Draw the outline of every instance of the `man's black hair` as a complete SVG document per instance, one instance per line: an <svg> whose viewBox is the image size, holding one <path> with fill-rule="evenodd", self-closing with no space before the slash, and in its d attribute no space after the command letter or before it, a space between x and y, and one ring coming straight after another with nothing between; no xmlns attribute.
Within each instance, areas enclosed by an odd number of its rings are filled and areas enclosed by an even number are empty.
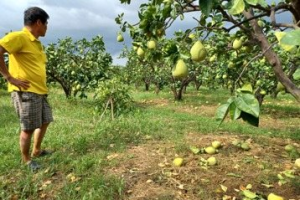
<svg viewBox="0 0 300 200"><path fill-rule="evenodd" d="M46 23L49 18L49 15L42 9L38 7L31 7L24 11L24 25L32 25L38 21L39 20L44 24Z"/></svg>

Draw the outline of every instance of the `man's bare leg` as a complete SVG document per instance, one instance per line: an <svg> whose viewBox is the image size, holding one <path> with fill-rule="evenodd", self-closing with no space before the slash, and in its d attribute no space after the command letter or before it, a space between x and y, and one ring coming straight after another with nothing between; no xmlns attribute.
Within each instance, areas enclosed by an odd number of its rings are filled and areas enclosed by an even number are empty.
<svg viewBox="0 0 300 200"><path fill-rule="evenodd" d="M25 163L29 163L27 162L31 161L30 153L31 139L34 131L21 131L20 136L20 148L22 157L22 161Z"/></svg>
<svg viewBox="0 0 300 200"><path fill-rule="evenodd" d="M41 149L41 145L49 124L48 122L47 124L43 124L41 127L41 128L36 129L34 132L34 141L32 154L33 158L34 156L38 156L41 152L42 151Z"/></svg>

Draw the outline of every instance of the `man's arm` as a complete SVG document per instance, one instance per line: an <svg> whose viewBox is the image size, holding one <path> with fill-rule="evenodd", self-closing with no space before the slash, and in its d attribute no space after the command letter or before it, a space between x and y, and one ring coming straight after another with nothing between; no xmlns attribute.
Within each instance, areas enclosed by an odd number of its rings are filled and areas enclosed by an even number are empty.
<svg viewBox="0 0 300 200"><path fill-rule="evenodd" d="M10 83L20 88L22 88L27 89L29 86L29 82L25 80L20 80L15 78L11 76L6 66L4 58L4 54L7 52L1 45L0 47L0 72L5 79Z"/></svg>

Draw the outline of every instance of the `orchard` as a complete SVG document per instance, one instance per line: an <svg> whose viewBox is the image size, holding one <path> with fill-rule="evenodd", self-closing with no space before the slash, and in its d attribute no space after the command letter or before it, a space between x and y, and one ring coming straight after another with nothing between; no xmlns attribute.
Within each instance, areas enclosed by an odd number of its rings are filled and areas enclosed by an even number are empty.
<svg viewBox="0 0 300 200"><path fill-rule="evenodd" d="M141 4L139 12L139 22L133 25L123 20L124 14L120 14L116 19L116 23L120 25L120 30L124 32L128 31L133 41L131 50L127 50L126 55L129 59L127 67L131 67L130 63L136 63L139 69L132 69L132 71L144 71L144 75L140 73L141 79L147 80L146 84L152 82L157 85L157 77L170 87L174 95L174 100L182 100L185 89L192 81L198 89L202 85L212 88L228 88L234 96L217 111L218 118L222 121L229 111L232 119L242 118L247 121L257 121L253 124L258 126L259 109L266 95L270 95L274 98L280 93L289 93L300 103L300 70L299 66L300 62L300 33L299 29L300 11L300 5L298 1L282 1L277 4L273 3L269 5L266 0L235 0L231 1L179 0L150 0L145 4ZM185 13L196 13L194 19L198 25L185 30L175 32L173 38L165 37L166 30L177 20L185 20ZM292 16L289 23L280 23L276 21L278 14L286 13ZM124 4L130 4L131 0L119 0ZM149 49L149 43L153 44Z"/></svg>

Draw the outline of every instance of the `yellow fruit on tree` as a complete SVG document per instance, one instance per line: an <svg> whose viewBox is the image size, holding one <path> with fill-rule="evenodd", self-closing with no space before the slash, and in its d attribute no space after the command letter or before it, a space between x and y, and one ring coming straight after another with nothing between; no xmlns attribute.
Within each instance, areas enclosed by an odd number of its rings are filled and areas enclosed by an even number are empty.
<svg viewBox="0 0 300 200"><path fill-rule="evenodd" d="M268 200L284 200L284 198L273 193L270 193L268 196Z"/></svg>
<svg viewBox="0 0 300 200"><path fill-rule="evenodd" d="M185 63L182 59L179 59L176 64L175 69L176 70L172 71L172 76L175 78L183 78L187 76L188 74L188 69Z"/></svg>
<svg viewBox="0 0 300 200"><path fill-rule="evenodd" d="M118 42L123 42L124 40L123 36L120 34L118 34L117 39Z"/></svg>
<svg viewBox="0 0 300 200"><path fill-rule="evenodd" d="M276 91L281 91L285 90L285 87L281 84L283 83L278 82L276 89Z"/></svg>
<svg viewBox="0 0 300 200"><path fill-rule="evenodd" d="M258 22L257 20L258 26L263 27L264 26L264 22L262 20L258 20Z"/></svg>
<svg viewBox="0 0 300 200"><path fill-rule="evenodd" d="M137 55L141 57L145 56L144 55L144 50L140 47L138 47L137 51Z"/></svg>
<svg viewBox="0 0 300 200"><path fill-rule="evenodd" d="M213 55L213 56L209 58L210 63L211 62L213 62L217 59L216 55Z"/></svg>
<svg viewBox="0 0 300 200"><path fill-rule="evenodd" d="M228 64L228 68L231 69L235 67L235 65L231 60Z"/></svg>
<svg viewBox="0 0 300 200"><path fill-rule="evenodd" d="M241 48L243 44L242 40L240 39L235 39L233 42L233 49L235 49L236 50Z"/></svg>
<svg viewBox="0 0 300 200"><path fill-rule="evenodd" d="M193 33L190 33L188 37L191 39L193 39L197 36Z"/></svg>
<svg viewBox="0 0 300 200"><path fill-rule="evenodd" d="M204 46L201 42L202 41L197 41L192 47L190 51L191 57L192 60L195 61L199 61L197 62L204 60L207 54L207 52Z"/></svg>
<svg viewBox="0 0 300 200"><path fill-rule="evenodd" d="M147 42L147 47L150 49L155 49L156 47L156 42L153 40L151 40Z"/></svg>

